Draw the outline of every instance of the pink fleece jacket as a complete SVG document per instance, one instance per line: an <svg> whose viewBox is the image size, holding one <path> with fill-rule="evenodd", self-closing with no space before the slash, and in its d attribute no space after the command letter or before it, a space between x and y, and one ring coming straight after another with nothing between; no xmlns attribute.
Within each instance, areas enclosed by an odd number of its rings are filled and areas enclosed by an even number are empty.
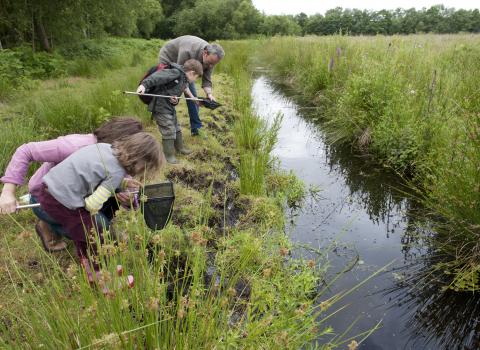
<svg viewBox="0 0 480 350"><path fill-rule="evenodd" d="M5 172L5 174L0 180L2 183L10 183L18 185L23 185L31 162L41 162L43 163L31 178L28 185L29 191L33 196L37 196L42 184L43 176L53 167L69 156L77 150L85 146L97 143L96 137L92 134L73 134L59 137L53 140L27 143L19 147L14 154Z"/></svg>

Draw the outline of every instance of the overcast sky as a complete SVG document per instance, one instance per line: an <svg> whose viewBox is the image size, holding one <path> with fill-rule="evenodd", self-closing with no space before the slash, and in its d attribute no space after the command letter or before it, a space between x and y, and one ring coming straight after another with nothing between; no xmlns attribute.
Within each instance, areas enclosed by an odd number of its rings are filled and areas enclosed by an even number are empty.
<svg viewBox="0 0 480 350"><path fill-rule="evenodd" d="M480 7L480 0L447 0L443 1L425 0L398 0L392 1L386 0L382 1L374 0L252 0L255 7L267 14L296 14L303 12L309 15L317 13L324 14L326 10L335 8L335 7L363 9L372 10L391 9L402 8L407 9L412 7L419 9L426 7L428 8L437 4L443 4L445 7L459 9L474 9Z"/></svg>

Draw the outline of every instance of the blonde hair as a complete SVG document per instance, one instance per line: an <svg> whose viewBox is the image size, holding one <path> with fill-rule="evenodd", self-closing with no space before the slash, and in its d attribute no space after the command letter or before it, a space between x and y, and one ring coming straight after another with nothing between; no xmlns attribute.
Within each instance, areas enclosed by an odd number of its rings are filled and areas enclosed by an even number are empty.
<svg viewBox="0 0 480 350"><path fill-rule="evenodd" d="M163 164L164 160L163 152L159 143L152 134L144 132L139 132L132 135L124 137L113 142L112 147L115 155L120 163L125 169L127 173L132 176L141 175L145 170L149 176L159 169ZM141 165L140 170L136 165Z"/></svg>

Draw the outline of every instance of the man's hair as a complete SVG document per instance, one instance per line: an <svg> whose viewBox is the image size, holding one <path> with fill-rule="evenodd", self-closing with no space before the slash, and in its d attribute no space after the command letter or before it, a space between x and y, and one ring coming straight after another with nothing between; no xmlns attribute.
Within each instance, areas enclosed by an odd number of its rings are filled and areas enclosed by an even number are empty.
<svg viewBox="0 0 480 350"><path fill-rule="evenodd" d="M216 54L219 59L223 59L223 58L225 55L224 48L223 50L222 46L216 43L211 43L213 44L208 44L205 48L205 49L209 55L212 54Z"/></svg>
<svg viewBox="0 0 480 350"><path fill-rule="evenodd" d="M201 63L197 60L193 59L190 59L186 61L183 66L185 72L192 71L194 71L198 76L202 76L203 74L203 67Z"/></svg>
<svg viewBox="0 0 480 350"><path fill-rule="evenodd" d="M111 144L115 141L123 137L137 133L143 131L143 126L141 121L136 118L132 117L115 117L104 123L93 132L97 139L97 143L107 143Z"/></svg>
<svg viewBox="0 0 480 350"><path fill-rule="evenodd" d="M135 173L137 170L135 165L139 164L145 165L145 169L149 174L153 174L157 170L163 165L164 156L160 145L156 139L152 134L144 132L139 132L132 135L124 137L113 142L112 147L113 151L119 162L130 176L143 175Z"/></svg>

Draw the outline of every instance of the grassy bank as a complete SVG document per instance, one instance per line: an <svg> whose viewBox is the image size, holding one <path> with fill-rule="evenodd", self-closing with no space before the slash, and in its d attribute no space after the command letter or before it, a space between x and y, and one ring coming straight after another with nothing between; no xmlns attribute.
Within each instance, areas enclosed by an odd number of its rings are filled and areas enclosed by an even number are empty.
<svg viewBox="0 0 480 350"><path fill-rule="evenodd" d="M225 106L213 112L201 111L209 139L191 138L186 131L186 143L195 151L176 166L167 166L153 182L168 178L175 182L176 202L171 224L164 230L155 232L147 229L140 212L120 211L115 223L115 232L126 239L114 244L108 239L99 252L101 275L96 288L91 288L74 258L72 244L68 251L52 255L43 251L33 230L34 216L27 210L9 217L0 217L3 230L0 251L0 347L14 349L20 343L26 348L126 349L145 348L153 349L272 348L292 349L315 347L315 340L327 348L353 341L332 335L333 331L326 324L336 302L350 290L325 300L328 286L323 284L328 263L322 259L307 261L290 257L291 244L284 232L283 205L300 201L303 194L302 186L294 176L280 173L273 167L269 153L276 139L276 126L267 126L250 113L250 79L245 67L248 63L242 49L249 43L237 43L227 48L228 55L215 76L215 95ZM72 132L87 132L112 115L134 114L142 118L150 131L160 136L138 98L121 96L122 89L133 90L144 70L153 63L157 52L156 48L147 54L152 60L132 68L127 64L96 79L73 77L41 82L39 88L26 95L17 95L1 109L9 128L2 137L10 142L4 147L2 171L14 148L26 140L42 139ZM186 108L182 102L178 112L182 129L189 130ZM134 284L128 283L127 275L134 275Z"/></svg>
<svg viewBox="0 0 480 350"><path fill-rule="evenodd" d="M101 77L114 69L118 69L127 66L135 66L145 61L149 55L161 46L162 40L149 40L110 38L103 39L76 41L58 48L51 54L43 52L33 53L31 47L27 46L11 49L0 50L0 90L0 102L18 96L18 92L36 89L42 80L59 78L71 76L82 77Z"/></svg>
<svg viewBox="0 0 480 350"><path fill-rule="evenodd" d="M412 36L343 37L272 38L263 43L259 52L262 61L272 68L274 77L295 90L303 101L318 108L318 114L324 119L331 141L351 145L359 151L371 154L384 164L403 174L413 175L415 186L419 188L419 195L433 213L446 219L447 224L439 227L441 242L436 241L446 260L454 260L448 271L458 273L458 266L470 265L477 272L480 261L477 254L480 231L480 191L478 186L480 178L480 91L477 86L480 76L480 35L418 35Z"/></svg>
<svg viewBox="0 0 480 350"><path fill-rule="evenodd" d="M3 173L13 151L24 142L51 138L70 133L89 132L113 115L127 114L147 117L146 109L133 99L126 99L121 92L135 87L142 75L144 69L155 63L161 41L155 40L150 41L131 39L106 39L102 41L94 41L78 44L74 47L59 49L57 53L50 55L43 53L33 54L26 49L14 51L2 50L0 54L19 58L3 60L0 67L1 84L7 84L8 96L0 94L0 121L2 125L0 137L3 141L0 147L0 173ZM41 68L52 65L51 69Z"/></svg>

